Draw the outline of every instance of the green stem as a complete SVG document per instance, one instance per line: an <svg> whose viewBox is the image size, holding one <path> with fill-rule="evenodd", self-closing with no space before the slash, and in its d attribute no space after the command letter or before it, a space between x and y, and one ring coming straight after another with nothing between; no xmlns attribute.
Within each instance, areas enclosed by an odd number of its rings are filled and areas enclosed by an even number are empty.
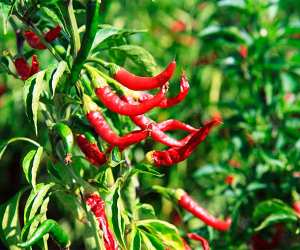
<svg viewBox="0 0 300 250"><path fill-rule="evenodd" d="M84 34L81 46L77 56L73 62L73 66L72 67L70 80L72 85L78 80L81 71L88 56L91 49L97 32L98 24L100 17L100 0L89 0L87 4L86 10L86 30Z"/></svg>

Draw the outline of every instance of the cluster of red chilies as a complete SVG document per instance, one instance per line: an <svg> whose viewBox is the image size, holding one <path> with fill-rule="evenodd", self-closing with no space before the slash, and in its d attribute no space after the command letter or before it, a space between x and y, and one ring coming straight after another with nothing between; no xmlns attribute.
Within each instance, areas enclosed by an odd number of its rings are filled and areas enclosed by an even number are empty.
<svg viewBox="0 0 300 250"><path fill-rule="evenodd" d="M145 113L157 107L162 108L169 108L174 106L183 101L187 95L189 90L189 85L185 73L182 74L180 84L180 92L174 97L170 98L166 96L168 89L169 81L173 75L176 67L176 62L172 61L160 74L152 77L143 77L135 75L120 67L115 67L112 73L114 80L118 81L118 86L123 92L122 97L113 91L111 87L103 77L100 72L95 72L90 73L92 84L94 86L95 94L107 109L120 115L128 116L139 129L122 136L116 134L105 119L101 109L89 96L84 95L83 100L86 117L91 126L100 138L109 144L109 148L108 152L114 147L118 147L121 151L130 146L150 137L155 141L163 144L169 147L166 151L149 151L146 156L146 161L158 167L163 166L170 166L187 159L196 148L206 137L212 128L222 122L219 119L215 118L206 123L203 128L195 128L178 120L169 120L158 123L146 116ZM82 139L83 135L79 135L78 145L82 151L86 156L87 160L96 166L100 166L104 161L98 161L99 151L95 143L88 143ZM189 134L180 140L173 138L164 132L171 130L182 130ZM147 91L157 89L159 91L154 95L139 91ZM92 159L94 154L97 159Z"/></svg>
<svg viewBox="0 0 300 250"><path fill-rule="evenodd" d="M26 80L31 76L38 72L39 72L39 63L36 55L32 55L32 60L31 67L27 62L27 61L25 57L20 55L15 58L14 63L17 73L22 80ZM30 46L31 48L39 50L43 50L47 48L46 46L34 32L30 31L24 31L24 36L27 42ZM44 36L45 41L49 43L53 41L60 36L61 28L60 26L56 26L56 27L49 30Z"/></svg>

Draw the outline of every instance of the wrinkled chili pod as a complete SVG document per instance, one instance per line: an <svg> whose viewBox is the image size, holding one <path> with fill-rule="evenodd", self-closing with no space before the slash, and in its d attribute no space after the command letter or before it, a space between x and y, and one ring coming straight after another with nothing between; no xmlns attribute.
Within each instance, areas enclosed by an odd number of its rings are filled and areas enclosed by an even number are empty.
<svg viewBox="0 0 300 250"><path fill-rule="evenodd" d="M170 98L165 97L160 103L159 106L161 108L169 108L174 106L183 101L187 95L189 91L189 84L186 77L185 73L183 73L181 77L180 86L180 91L177 96ZM142 103L153 97L153 95L146 93L145 93L140 96L139 101Z"/></svg>
<svg viewBox="0 0 300 250"><path fill-rule="evenodd" d="M74 142L74 137L72 131L69 126L61 122L57 123L51 129L60 137L63 142L66 152L65 159L65 163L67 164L71 163L72 153Z"/></svg>
<svg viewBox="0 0 300 250"><path fill-rule="evenodd" d="M18 243L17 245L22 248L27 248L34 245L35 244L40 240L44 237L43 236L49 233L60 247L64 248L68 248L71 244L68 236L66 233L60 226L57 222L51 219L48 219L41 224L32 235L30 239L29 238L26 242Z"/></svg>
<svg viewBox="0 0 300 250"><path fill-rule="evenodd" d="M107 160L105 153L101 152L97 144L97 142L93 135L87 132L84 135L82 134L77 135L76 138L77 144L81 150L85 155L87 160L92 164L96 166L100 166L104 164Z"/></svg>
<svg viewBox="0 0 300 250"><path fill-rule="evenodd" d="M134 131L122 136L117 135L110 127L102 114L100 109L89 97L85 95L84 98L84 108L86 113L86 117L90 124L98 135L105 141L112 146L117 146L121 150L123 150L129 146L138 143L147 138L149 134L149 130L140 130Z"/></svg>
<svg viewBox="0 0 300 250"><path fill-rule="evenodd" d="M150 163L158 167L163 166L171 166L184 160L188 158L200 143L205 140L205 139L209 133L212 128L220 123L219 119L214 119L209 122L203 127L199 129L199 131L193 134L193 135L185 145L181 147L173 147L167 150L163 151L151 151L146 154L146 160Z"/></svg>
<svg viewBox="0 0 300 250"><path fill-rule="evenodd" d="M115 80L116 80L123 85L129 89L134 90L150 90L161 87L162 86L168 82L171 78L172 77L176 67L176 63L174 59L166 68L166 69L159 74L155 76L151 77L143 77L135 75L129 72L125 69L120 67L114 68L113 76Z"/></svg>
<svg viewBox="0 0 300 250"><path fill-rule="evenodd" d="M92 194L86 198L86 204L88 205L95 216L99 224L99 228L102 229L105 248L108 250L116 250L118 249L117 242L115 239L113 234L109 227L109 225L106 214L105 209L105 204L101 197L100 196L96 194Z"/></svg>

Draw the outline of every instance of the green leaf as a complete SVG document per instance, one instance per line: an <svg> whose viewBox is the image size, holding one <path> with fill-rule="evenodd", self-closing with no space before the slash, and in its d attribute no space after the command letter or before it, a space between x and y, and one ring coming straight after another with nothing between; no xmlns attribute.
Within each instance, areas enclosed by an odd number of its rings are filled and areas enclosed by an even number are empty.
<svg viewBox="0 0 300 250"><path fill-rule="evenodd" d="M113 47L110 49L118 51L120 52L130 59L135 63L143 70L151 75L155 73L156 69L156 63L152 55L146 50L142 47L135 45L121 45L123 46Z"/></svg>
<svg viewBox="0 0 300 250"><path fill-rule="evenodd" d="M37 112L38 112L40 96L42 92L44 87L43 83L44 83L45 70L43 70L34 75L28 79L26 80L24 88L24 98L27 116L29 117L30 121L32 121L34 125L36 134L38 133L37 128Z"/></svg>
<svg viewBox="0 0 300 250"><path fill-rule="evenodd" d="M144 204L138 203L136 207L136 208L138 212L139 217L137 218L142 219L151 219L155 218L155 211L152 205L148 204Z"/></svg>
<svg viewBox="0 0 300 250"><path fill-rule="evenodd" d="M123 217L123 212L124 210L122 206L122 203L120 191L120 183L116 183L116 185L112 198L111 212L112 212L111 218L112 222L113 230L118 241L121 246L125 249L126 249L126 245L124 236L125 234L125 221Z"/></svg>
<svg viewBox="0 0 300 250"><path fill-rule="evenodd" d="M264 201L258 204L255 209L253 215L253 220L256 224L262 220L263 220L260 224L256 230L260 230L268 226L277 222L284 221L297 221L297 217L292 208L290 207L280 200L276 199L272 199L270 200Z"/></svg>
<svg viewBox="0 0 300 250"><path fill-rule="evenodd" d="M32 150L25 156L22 164L24 173L27 180L33 187L34 189L36 186L36 179L37 173L40 163L43 152L43 147L40 147L36 150Z"/></svg>
<svg viewBox="0 0 300 250"><path fill-rule="evenodd" d="M254 229L257 231L259 231L269 226L280 223L285 222L296 222L298 219L296 215L289 214L283 213L276 213L272 214L263 220L263 221L259 226Z"/></svg>
<svg viewBox="0 0 300 250"><path fill-rule="evenodd" d="M26 190L27 189L22 189L24 190L19 191L16 195L7 202L3 204L0 205L0 220L1 224L0 231L0 237L5 246L11 250L16 250L21 249L14 245L16 245L16 243L20 242L21 229L20 228L18 211L19 213L19 202L21 197Z"/></svg>
<svg viewBox="0 0 300 250"><path fill-rule="evenodd" d="M31 139L24 137L14 137L16 138L12 138L5 142L0 145L0 161L6 149L9 144L17 141L25 141L29 142L38 147L40 147L40 145L38 143Z"/></svg>
<svg viewBox="0 0 300 250"><path fill-rule="evenodd" d="M108 25L101 25L102 28L98 31L95 38L93 43L92 50L96 49L102 43L106 40L112 37L117 35L120 36L125 36L132 35L137 33L146 32L146 30L135 30L119 29L115 27Z"/></svg>
<svg viewBox="0 0 300 250"><path fill-rule="evenodd" d="M3 3L0 3L0 16L2 28L4 34L8 33L7 32L7 22L9 14L10 8L10 6Z"/></svg>
<svg viewBox="0 0 300 250"><path fill-rule="evenodd" d="M131 240L132 238L130 245L130 250L138 250L142 249L142 245L140 232L138 230L134 229L131 234Z"/></svg>
<svg viewBox="0 0 300 250"><path fill-rule="evenodd" d="M146 248L144 249L151 250L165 250L165 248L163 244L162 243L161 239L158 238L153 235L142 230L139 231L141 231L140 233L142 237L142 245ZM179 248L182 249L184 248Z"/></svg>
<svg viewBox="0 0 300 250"><path fill-rule="evenodd" d="M143 163L139 164L137 164L132 171L136 173L140 173L147 174L159 177L163 177L164 175L155 170L153 166L149 164Z"/></svg>
<svg viewBox="0 0 300 250"><path fill-rule="evenodd" d="M54 97L56 88L58 84L61 80L64 75L65 72L67 68L67 63L64 61L60 61L58 65L56 70L53 71L51 75L50 82L50 90L52 95L52 99Z"/></svg>
<svg viewBox="0 0 300 250"><path fill-rule="evenodd" d="M34 217L37 213L39 209L42 205L49 191L54 185L53 183L45 184L41 183L36 185L36 189L31 191L30 195L29 196L25 205L24 212L24 223L26 223Z"/></svg>
<svg viewBox="0 0 300 250"><path fill-rule="evenodd" d="M223 7L231 7L236 8L240 10L246 10L246 4L244 0L222 0L218 2L218 6Z"/></svg>
<svg viewBox="0 0 300 250"><path fill-rule="evenodd" d="M159 220L154 219L150 219L148 220L142 220L137 222L137 227L140 228L146 228L149 233L155 237L159 238L164 244L166 246L171 247L175 249L182 249L184 248L182 240L176 227L173 225L167 222Z"/></svg>
<svg viewBox="0 0 300 250"><path fill-rule="evenodd" d="M122 160L120 150L119 151L118 147L114 147L112 151L109 156L108 165L113 168L123 163L124 162L126 161Z"/></svg>

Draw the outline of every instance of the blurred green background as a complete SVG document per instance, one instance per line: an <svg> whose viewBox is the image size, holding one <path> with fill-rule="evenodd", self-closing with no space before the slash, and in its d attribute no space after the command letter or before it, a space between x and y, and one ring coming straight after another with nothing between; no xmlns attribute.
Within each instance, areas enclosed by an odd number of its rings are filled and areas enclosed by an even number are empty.
<svg viewBox="0 0 300 250"><path fill-rule="evenodd" d="M257 222L251 218L258 202L277 197L290 206L293 200L292 191L299 191L300 124L300 104L299 99L300 81L300 6L297 1L285 0L244 0L201 1L191 0L140 0L132 1L118 0L102 1L102 23L121 28L146 30L140 33L121 39L115 44L103 44L103 55L113 46L129 43L143 47L153 55L157 63L162 68L175 57L178 65L175 76L171 82L171 94L176 94L178 90L180 72L186 71L191 87L189 94L181 104L169 109L156 110L150 114L157 121L175 118L199 127L206 120L215 116L222 117L224 123L220 128L216 129L188 160L166 171L163 180L147 177L141 179L141 200L154 204L158 215L164 219L172 220L175 211L170 203L156 195L142 190L147 190L155 183L186 189L206 207L218 215L232 214L235 220L231 233L225 235L205 229L199 229L201 225L198 220L190 220L187 227L208 237L216 249L249 249L249 243ZM35 136L33 127L27 121L22 98L23 82L0 72L0 86L6 89L0 98L0 142L16 136L24 136L46 142L48 134L40 129L39 139ZM6 200L25 184L21 169L21 161L28 148L27 144L17 143L10 146L0 163L0 203ZM287 223L284 238L277 249L299 249L299 237L296 225ZM16 55L15 35L9 25L6 35L1 29L0 50L9 49L12 55ZM127 61L117 60L118 56L112 55L115 62L141 74L146 71ZM55 61L47 51L38 52L42 67ZM150 146L148 141L144 147L135 148L135 154L139 159ZM233 183L229 185L226 181L227 176L234 176ZM267 238L272 229L266 229L265 234ZM55 213L54 207L49 213ZM79 19L82 13L77 12ZM289 242L288 248L283 245Z"/></svg>

